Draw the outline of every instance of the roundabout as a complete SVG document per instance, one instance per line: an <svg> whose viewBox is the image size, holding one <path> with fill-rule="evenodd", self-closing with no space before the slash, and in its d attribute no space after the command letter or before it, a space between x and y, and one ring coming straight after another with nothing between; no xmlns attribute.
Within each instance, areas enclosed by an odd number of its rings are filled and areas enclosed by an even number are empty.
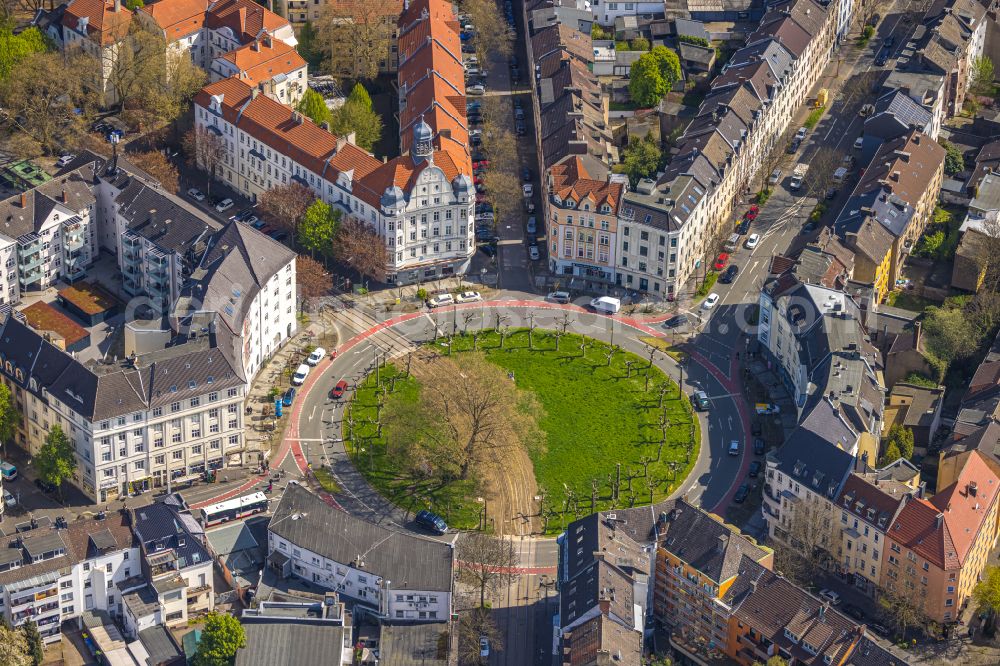
<svg viewBox="0 0 1000 666"><path fill-rule="evenodd" d="M325 359L309 376L293 406L284 440L272 459L272 466L281 464L289 453L298 470L322 469L336 485L326 500L361 518L423 532L413 522L413 512L388 500L366 477L350 456L343 440L345 407L368 377L389 365L402 367L408 355L431 345L439 355L446 355L448 333L452 334L455 355L464 339L471 344L472 331L501 328L514 333L520 328L563 330L597 344L615 345L639 359L632 367L633 375L646 366L650 347L638 338L663 335L657 324L621 317L605 317L572 305L560 305L534 300L511 300L468 304L444 309L399 314L344 311L336 321L341 342L336 359ZM669 495L683 495L717 513L723 513L751 460L744 445L739 456L726 455L731 440L746 442L750 418L735 377L735 367L719 368L691 347L683 373L683 391L687 396L695 390L705 390L713 403L709 412L696 412L700 442L685 481L675 484ZM495 531L509 534L554 533L561 515L551 527L545 525L536 500L529 516L503 515L492 505L482 507ZM574 510L585 516L590 508L593 479L585 473L572 507L557 507L572 520ZM628 506L627 466L657 452L646 447L642 453L634 452L623 464L618 506ZM676 383L682 371L665 353L653 354L653 366ZM598 503L610 494L609 471L617 476L616 461L608 460L598 478ZM648 496L639 477L632 478L636 506L648 504ZM342 400L330 400L328 391L342 379L351 387ZM606 358L589 348L586 357L595 366ZM658 427L645 429L643 440L652 440ZM672 472L667 469L660 493L665 493ZM556 490L543 485L549 504ZM564 337L560 345L564 355L572 352ZM515 383L529 379L515 369ZM470 494L465 499L482 498L487 505L490 497ZM554 478L539 470L538 479ZM471 333L463 338L459 331L467 329Z"/></svg>
<svg viewBox="0 0 1000 666"><path fill-rule="evenodd" d="M382 496L411 513L429 507L456 529L486 529L505 534L558 534L570 521L593 512L660 502L680 487L699 456L701 428L686 396L654 361L660 356L653 348L644 358L590 336L565 332L568 322L560 329L461 329L457 335L438 337L368 374L358 386L342 420L343 436L353 464Z"/></svg>

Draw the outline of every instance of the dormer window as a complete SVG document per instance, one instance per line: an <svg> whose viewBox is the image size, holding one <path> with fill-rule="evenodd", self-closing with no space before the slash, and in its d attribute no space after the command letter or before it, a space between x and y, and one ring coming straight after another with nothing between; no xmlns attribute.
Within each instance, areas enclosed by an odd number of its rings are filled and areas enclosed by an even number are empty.
<svg viewBox="0 0 1000 666"><path fill-rule="evenodd" d="M784 636L788 639L797 644L799 641L799 637L793 633L786 627L784 630Z"/></svg>

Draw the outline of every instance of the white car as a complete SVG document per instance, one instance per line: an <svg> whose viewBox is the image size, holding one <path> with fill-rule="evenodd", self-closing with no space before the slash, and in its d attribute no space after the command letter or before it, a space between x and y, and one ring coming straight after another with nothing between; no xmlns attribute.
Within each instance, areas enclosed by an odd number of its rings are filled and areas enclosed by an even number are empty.
<svg viewBox="0 0 1000 666"><path fill-rule="evenodd" d="M215 209L221 213L226 211L233 207L234 203L231 199L227 198L216 204Z"/></svg>
<svg viewBox="0 0 1000 666"><path fill-rule="evenodd" d="M728 450L728 454L732 456L738 456L740 452L740 446L738 440L731 440Z"/></svg>
<svg viewBox="0 0 1000 666"><path fill-rule="evenodd" d="M808 131L807 127L800 127L795 135L795 139L800 141L804 139Z"/></svg>
<svg viewBox="0 0 1000 666"><path fill-rule="evenodd" d="M326 350L318 346L309 356L306 361L307 364L311 366L315 366L319 364L326 355Z"/></svg>
<svg viewBox="0 0 1000 666"><path fill-rule="evenodd" d="M841 600L840 594L828 589L824 589L819 592L818 596L822 599L826 601L835 606L839 604Z"/></svg>
<svg viewBox="0 0 1000 666"><path fill-rule="evenodd" d="M466 91L467 95L484 95L486 91L484 86L480 84L476 84L468 87Z"/></svg>
<svg viewBox="0 0 1000 666"><path fill-rule="evenodd" d="M17 506L17 502L13 494L7 489L3 489L3 497L4 507L8 508Z"/></svg>
<svg viewBox="0 0 1000 666"><path fill-rule="evenodd" d="M571 299L569 292L563 291L555 291L548 294L546 298L551 301L556 303L565 304L569 303Z"/></svg>
<svg viewBox="0 0 1000 666"><path fill-rule="evenodd" d="M533 194L533 187L532 183L525 183L522 188L524 197L531 197Z"/></svg>
<svg viewBox="0 0 1000 666"><path fill-rule="evenodd" d="M709 310L713 308L717 304L720 299L719 295L713 292L709 295L701 305L702 309Z"/></svg>
<svg viewBox="0 0 1000 666"><path fill-rule="evenodd" d="M199 202L205 200L205 194L198 189L192 187L187 190L187 194L193 199Z"/></svg>
<svg viewBox="0 0 1000 666"><path fill-rule="evenodd" d="M76 156L72 154L67 154L60 157L56 162L56 166L61 168L66 166L74 160Z"/></svg>
<svg viewBox="0 0 1000 666"><path fill-rule="evenodd" d="M454 300L458 303L463 303L480 301L482 300L481 293L474 291L467 291L459 294Z"/></svg>
<svg viewBox="0 0 1000 666"><path fill-rule="evenodd" d="M438 294L428 299L427 303L429 307L434 308L454 304L455 300L451 293L443 293L442 294Z"/></svg>
<svg viewBox="0 0 1000 666"><path fill-rule="evenodd" d="M464 63L468 65L478 64L478 59L477 55L468 55L464 57Z"/></svg>
<svg viewBox="0 0 1000 666"><path fill-rule="evenodd" d="M760 236L756 233L750 234L745 242L745 247L748 249L752 249L756 248L760 241Z"/></svg>
<svg viewBox="0 0 1000 666"><path fill-rule="evenodd" d="M485 636L481 636L479 640L480 650L480 656L484 658L490 656L490 647L488 638Z"/></svg>
<svg viewBox="0 0 1000 666"><path fill-rule="evenodd" d="M540 251L538 245L530 245L528 249L529 259L533 261L536 261L540 259Z"/></svg>
<svg viewBox="0 0 1000 666"><path fill-rule="evenodd" d="M859 136L855 141L852 147L856 150L860 150L863 146L863 141L864 143L863 137Z"/></svg>
<svg viewBox="0 0 1000 666"><path fill-rule="evenodd" d="M298 386L303 384L310 371L310 366L304 364L300 364L294 374L291 381L292 385Z"/></svg>

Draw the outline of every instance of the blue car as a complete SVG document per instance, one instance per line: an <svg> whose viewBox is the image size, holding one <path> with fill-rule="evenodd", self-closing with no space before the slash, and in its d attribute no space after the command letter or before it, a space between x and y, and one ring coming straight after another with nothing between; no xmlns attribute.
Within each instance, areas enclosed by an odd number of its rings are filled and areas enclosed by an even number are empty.
<svg viewBox="0 0 1000 666"><path fill-rule="evenodd" d="M283 406L291 406L294 399L296 393L296 389L292 386L284 395L282 399Z"/></svg>
<svg viewBox="0 0 1000 666"><path fill-rule="evenodd" d="M418 512L415 517L416 524L430 531L440 534L445 534L448 529L446 522L438 515L426 509Z"/></svg>

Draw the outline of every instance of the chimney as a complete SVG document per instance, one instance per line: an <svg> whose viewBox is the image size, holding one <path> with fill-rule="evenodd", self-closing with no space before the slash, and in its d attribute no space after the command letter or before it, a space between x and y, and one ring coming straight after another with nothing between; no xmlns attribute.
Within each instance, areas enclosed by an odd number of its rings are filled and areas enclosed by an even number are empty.
<svg viewBox="0 0 1000 666"><path fill-rule="evenodd" d="M258 96L260 91L258 87L256 86L255 86L251 88L251 99L256 99Z"/></svg>
<svg viewBox="0 0 1000 666"><path fill-rule="evenodd" d="M114 12L120 12L121 8L121 0L114 0Z"/></svg>
<svg viewBox="0 0 1000 666"><path fill-rule="evenodd" d="M922 330L922 324L919 320L914 323L913 334L913 350L919 350L921 340Z"/></svg>
<svg viewBox="0 0 1000 666"><path fill-rule="evenodd" d="M607 615L610 611L610 599L602 596L598 603L600 611L602 615Z"/></svg>
<svg viewBox="0 0 1000 666"><path fill-rule="evenodd" d="M254 40L251 45L251 49L256 52L260 52L260 45L258 40Z"/></svg>
<svg viewBox="0 0 1000 666"><path fill-rule="evenodd" d="M938 513L935 519L935 523L936 529L941 529L943 525L944 514L942 513Z"/></svg>
<svg viewBox="0 0 1000 666"><path fill-rule="evenodd" d="M61 201L64 203L68 203L68 196L67 192L65 188L62 189L61 197Z"/></svg>
<svg viewBox="0 0 1000 666"><path fill-rule="evenodd" d="M895 182L899 182L900 172L898 171L893 171L890 176L890 179Z"/></svg>
<svg viewBox="0 0 1000 666"><path fill-rule="evenodd" d="M323 129L328 132L330 132L331 131L329 122L325 121L321 123L322 130Z"/></svg>
<svg viewBox="0 0 1000 666"><path fill-rule="evenodd" d="M28 197L27 192L22 192L20 196L20 202L21 208L27 208L28 203Z"/></svg>
<svg viewBox="0 0 1000 666"><path fill-rule="evenodd" d="M263 42L264 46L268 48L272 48L273 44L270 34L265 34L263 37Z"/></svg>
<svg viewBox="0 0 1000 666"><path fill-rule="evenodd" d="M827 604L825 603L824 603L819 607L818 612L818 617L819 621L824 621Z"/></svg>
<svg viewBox="0 0 1000 666"><path fill-rule="evenodd" d="M717 539L717 547L719 554L725 551L729 538L728 534L723 533L719 535Z"/></svg>
<svg viewBox="0 0 1000 666"><path fill-rule="evenodd" d="M977 497L977 490L978 486L976 481L971 481L968 485L968 494L972 497Z"/></svg>

